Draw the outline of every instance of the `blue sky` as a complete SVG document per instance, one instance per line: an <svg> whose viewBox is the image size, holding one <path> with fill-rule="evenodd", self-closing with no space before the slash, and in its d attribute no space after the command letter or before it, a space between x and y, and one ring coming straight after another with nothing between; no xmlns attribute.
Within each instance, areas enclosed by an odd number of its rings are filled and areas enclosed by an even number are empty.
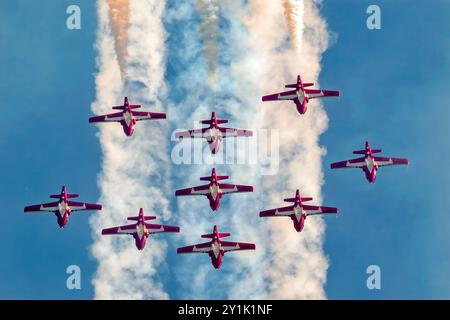
<svg viewBox="0 0 450 320"><path fill-rule="evenodd" d="M327 147L328 153L325 159L325 202L340 206L341 214L337 220L329 219L325 250L331 262L326 290L330 298L449 298L450 288L446 271L449 267L449 244L447 236L450 230L448 211L449 174L445 163L449 156L448 128L449 110L449 31L448 27L450 2L446 1L338 1L329 1L323 8L322 14L327 18L330 28L338 34L337 41L323 57L322 86L339 87L343 93L338 103L326 104L331 125L320 141ZM366 138L375 147L381 147L386 155L409 157L409 167L382 168L375 185L366 184L361 171L332 171L327 168L330 162L347 159L353 150L361 149ZM382 9L382 30L373 31L365 28L365 8L376 2ZM366 267L371 264L380 265L382 274L382 290L369 291L366 287Z"/></svg>
<svg viewBox="0 0 450 320"><path fill-rule="evenodd" d="M94 1L78 1L82 6L82 30L70 32L66 27L66 7L74 1L48 1L3 1L0 5L0 45L2 49L0 56L1 73L0 80L1 107L5 120L0 130L0 146L3 152L0 162L2 169L0 191L3 207L0 222L3 227L0 244L0 251L3 257L0 266L0 298L91 298L90 274L95 271L95 263L90 257L87 249L91 242L88 213L81 213L71 221L70 227L62 231L57 227L54 216L48 214L27 216L22 212L25 205L48 200L48 194L59 192L62 185L66 184L71 192L81 194L81 200L95 202L99 195L95 178L100 169L100 152L95 127L89 125L87 119L91 114L90 105L94 98L95 53L93 49L96 27ZM76 264L82 266L82 291L68 291L65 284L67 265Z"/></svg>
<svg viewBox="0 0 450 320"><path fill-rule="evenodd" d="M337 101L327 100L325 104L330 120L328 131L320 139L328 151L324 161L325 183L324 187L325 205L336 205L341 209L340 217L327 219L325 251L330 261L326 291L330 298L450 298L450 287L447 279L450 223L448 212L449 173L446 164L449 154L449 118L450 84L449 35L450 2L437 0L427 3L420 1L385 1L335 0L324 3L322 13L337 36L336 41L324 55L320 82L324 88L341 90L342 95ZM91 232L88 222L89 213L78 213L65 231L57 228L54 216L48 214L30 216L22 213L25 205L48 200L47 195L58 192L62 184L66 184L71 192L81 194L81 200L95 202L99 195L96 183L101 161L101 156L95 128L87 123L94 96L96 11L93 1L64 1L42 0L38 2L5 0L0 5L0 64L3 70L0 74L0 106L4 119L0 132L0 147L3 152L0 162L2 168L0 190L3 206L0 222L3 228L0 238L0 251L3 257L0 267L0 298L92 298L93 292L89 279L97 266L88 249L91 243ZM361 172L354 170L330 171L328 163L349 158L352 150L361 149L366 138L375 147L383 148L385 155L410 158L409 167L382 168L375 185L368 185ZM65 29L67 5L75 3L82 7L82 30L72 31ZM82 269L82 291L66 290L66 266L77 263ZM382 30L373 31L366 29L366 9L369 4L378 4L382 9ZM369 291L366 287L366 267L372 264L380 265L382 274L382 290Z"/></svg>

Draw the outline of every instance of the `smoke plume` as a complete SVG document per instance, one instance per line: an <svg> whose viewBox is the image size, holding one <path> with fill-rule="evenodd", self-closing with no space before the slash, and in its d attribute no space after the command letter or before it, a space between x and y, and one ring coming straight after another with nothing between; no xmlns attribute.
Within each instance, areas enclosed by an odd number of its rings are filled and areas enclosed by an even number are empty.
<svg viewBox="0 0 450 320"><path fill-rule="evenodd" d="M109 21L111 29L114 35L114 41L115 49L119 66L120 67L121 77L123 80L125 77L125 67L127 55L128 31L129 21L130 23L130 5L129 0L107 0L109 17Z"/></svg>

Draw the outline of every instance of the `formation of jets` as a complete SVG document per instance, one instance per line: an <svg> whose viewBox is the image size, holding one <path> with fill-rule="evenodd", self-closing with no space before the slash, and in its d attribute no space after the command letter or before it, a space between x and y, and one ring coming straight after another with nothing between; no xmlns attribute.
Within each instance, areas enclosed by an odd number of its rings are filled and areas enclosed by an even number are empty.
<svg viewBox="0 0 450 320"><path fill-rule="evenodd" d="M302 196L297 188L294 198L285 198L285 202L293 203L291 205L268 210L260 211L259 217L288 217L292 220L295 231L300 232L304 229L307 217L316 215L337 214L339 208L305 204L314 198ZM208 199L211 211L219 211L222 196L226 194L237 193L253 192L253 186L241 185L218 182L230 177L218 175L214 167L210 175L199 179L210 183L203 185L177 190L174 196L204 196ZM206 253L210 256L212 264L217 270L221 267L224 254L230 251L255 250L256 246L252 243L221 241L222 238L230 236L230 233L221 233L215 224L212 234L205 234L200 237L212 239L208 242L177 248L177 254L192 253ZM150 235L155 233L180 232L180 227L148 223L147 221L156 219L156 216L146 216L142 207L138 215L127 218L132 224L102 229L102 235L131 235L134 239L137 250L143 250ZM212 154L216 154L223 139L231 137L250 137L254 134L250 130L220 127L229 120L219 119L213 111L210 119L199 122L207 127L175 133L177 139L194 138L206 139ZM72 201L68 199L79 197L77 194L68 194L65 185L59 194L49 196L58 201L24 207L24 212L53 212L57 218L57 223L61 228L65 227L72 212L84 210L102 210L102 205ZM332 169L343 168L358 168L362 169L368 181L374 183L378 169L383 166L408 164L408 159L374 156L374 154L381 153L381 149L373 149L366 141L364 150L357 150L352 153L363 156L358 158L330 164ZM128 98L125 96L123 105L111 107L120 112L88 118L90 123L103 122L119 122L126 136L132 136L137 122L143 120L166 119L166 113L145 112L133 111L142 106L129 104ZM261 101L290 100L294 102L300 114L306 114L308 101L314 98L340 96L339 91L312 89L313 83L303 83L300 75L298 75L296 84L287 84L285 88L294 89L289 91L263 96Z"/></svg>

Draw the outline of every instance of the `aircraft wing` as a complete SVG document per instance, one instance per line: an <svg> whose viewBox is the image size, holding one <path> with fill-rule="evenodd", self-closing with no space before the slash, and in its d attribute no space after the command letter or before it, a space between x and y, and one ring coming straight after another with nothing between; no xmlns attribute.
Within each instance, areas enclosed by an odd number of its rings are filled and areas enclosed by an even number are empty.
<svg viewBox="0 0 450 320"><path fill-rule="evenodd" d="M204 128L200 129L197 129L180 132L175 133L175 138L203 138L203 135L205 131L209 129L210 128Z"/></svg>
<svg viewBox="0 0 450 320"><path fill-rule="evenodd" d="M58 202L50 202L52 203L48 203L35 205L28 206L24 208L24 212L36 212L41 211L45 212L50 211L55 211L59 210L58 204L60 203Z"/></svg>
<svg viewBox="0 0 450 320"><path fill-rule="evenodd" d="M256 248L255 244L247 243L236 242L222 241L221 243L221 247L224 251L225 252L243 250L255 250Z"/></svg>
<svg viewBox="0 0 450 320"><path fill-rule="evenodd" d="M206 253L210 251L212 251L211 246L211 242L206 242L208 243L203 243L189 246L183 247L177 249L177 253Z"/></svg>
<svg viewBox="0 0 450 320"><path fill-rule="evenodd" d="M365 158L363 157L359 158L355 158L357 159L348 160L334 163L331 164L331 169L344 168L361 168L365 166L366 165Z"/></svg>
<svg viewBox="0 0 450 320"><path fill-rule="evenodd" d="M177 190L175 194L176 196L180 196L199 195L206 195L210 193L209 185L204 185L200 186Z"/></svg>
<svg viewBox="0 0 450 320"><path fill-rule="evenodd" d="M253 191L253 187L251 186L240 185L228 184L219 184L220 189L223 194L232 193L251 192Z"/></svg>
<svg viewBox="0 0 450 320"><path fill-rule="evenodd" d="M296 98L297 98L296 90L292 90L284 92L268 95L262 97L262 101L268 101L287 100L292 100Z"/></svg>
<svg viewBox="0 0 450 320"><path fill-rule="evenodd" d="M383 166L394 165L400 165L407 164L409 163L408 159L397 158L383 157L374 157L375 162L376 162L379 167Z"/></svg>
<svg viewBox="0 0 450 320"><path fill-rule="evenodd" d="M163 113L147 112L137 111L132 111L132 114L137 121L147 120L154 119L165 119L167 114Z"/></svg>
<svg viewBox="0 0 450 320"><path fill-rule="evenodd" d="M318 98L335 96L339 96L339 91L324 90L314 89L304 89L305 94L311 99L312 98Z"/></svg>
<svg viewBox="0 0 450 320"><path fill-rule="evenodd" d="M337 214L338 210L337 208L332 207L316 206L306 205L302 205L302 207L305 212L307 216L325 214Z"/></svg>
<svg viewBox="0 0 450 320"><path fill-rule="evenodd" d="M154 224L147 224L146 222L145 226L149 233L151 234L155 233L170 232L179 232L179 227L162 225Z"/></svg>
<svg viewBox="0 0 450 320"><path fill-rule="evenodd" d="M116 113L110 114L93 117L89 118L89 122L91 123L100 122L119 122L123 120L124 120L123 112L118 112Z"/></svg>
<svg viewBox="0 0 450 320"><path fill-rule="evenodd" d="M223 139L224 138L231 137L237 137L242 136L246 137L254 135L252 134L254 133L250 130L247 130L230 128L226 128L220 127L219 129L222 134Z"/></svg>
<svg viewBox="0 0 450 320"><path fill-rule="evenodd" d="M83 202L68 201L68 206L70 207L71 211L90 210L101 210L102 208L102 206L97 204L81 203Z"/></svg>
<svg viewBox="0 0 450 320"><path fill-rule="evenodd" d="M130 225L126 225L117 227L107 228L102 230L102 235L114 235L121 234L132 235L136 233L136 225L134 224Z"/></svg>
<svg viewBox="0 0 450 320"><path fill-rule="evenodd" d="M259 213L260 217L264 217L283 216L289 216L295 212L293 210L294 206L292 205L290 206L273 209L262 211Z"/></svg>

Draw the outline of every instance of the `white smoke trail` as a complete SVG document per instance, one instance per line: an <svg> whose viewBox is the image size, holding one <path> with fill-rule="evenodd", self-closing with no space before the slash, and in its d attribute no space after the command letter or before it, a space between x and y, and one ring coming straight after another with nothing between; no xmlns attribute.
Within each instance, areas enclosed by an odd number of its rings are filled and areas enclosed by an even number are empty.
<svg viewBox="0 0 450 320"><path fill-rule="evenodd" d="M196 7L201 19L200 28L208 72L208 80L211 86L214 88L217 82L218 55L219 51L218 45L219 41L219 0L198 0Z"/></svg>
<svg viewBox="0 0 450 320"><path fill-rule="evenodd" d="M128 30L130 15L130 5L129 0L107 0L110 26L113 32L114 36L114 42L117 59L120 69L122 80L125 76L125 68L127 53L128 34Z"/></svg>
<svg viewBox="0 0 450 320"><path fill-rule="evenodd" d="M283 206L282 198L293 197L294 190L298 188L306 195L314 197L317 203L321 203L321 195L320 191L323 178L321 159L325 150L319 146L319 136L327 128L328 120L326 114L318 101L311 101L306 115L299 116L291 102L269 104L258 101L262 95L281 89L283 84L291 83L299 72L306 81L316 81L319 75L321 54L327 48L328 40L326 24L318 12L319 0L296 1L298 6L304 5L304 15L303 26L296 26L295 43L303 45L300 60L296 52L298 46L294 49L282 45L289 32L282 20L285 1L272 1L250 0L245 12L238 5L235 11L230 12L230 17L239 17L248 30L248 35L246 53L233 65L235 78L239 80L239 89L235 93L254 114L249 120L255 119L251 126L255 127L259 126L280 129L280 171L276 176L262 177L262 189L259 195L258 207L253 200L253 210L247 215L235 218L235 225L244 233L250 233L258 237L259 249L264 251L264 256L250 264L246 272L240 272L229 282L234 284L230 292L230 298L255 298L296 299L325 298L324 286L328 264L322 249L325 227L322 219L309 219L303 232L299 234L293 230L292 222L288 219L269 219L259 222L258 230L256 235L254 218L242 219L250 214L257 215L259 210ZM232 204L242 207L242 202ZM250 295L248 288L252 288Z"/></svg>
<svg viewBox="0 0 450 320"><path fill-rule="evenodd" d="M230 119L230 126L245 128L245 122L234 116L240 107L227 86L229 79L226 73L221 76L218 83L220 90L213 92L208 83L208 68L202 59L203 43L202 36L193 27L184 29L181 37L173 39L175 50L170 50L175 56L171 58L176 74L176 78L173 82L172 95L181 97L169 109L176 128L188 129L194 126L194 122L203 119L208 119L213 111L217 112L218 117ZM222 205L219 212L212 213L207 199L198 197L177 198L178 210L177 219L183 231L178 246L202 242L200 235L206 233L211 233L212 229L215 224L224 232L231 232L233 240L250 241L253 239L237 239L235 235L236 230L231 227L230 221L235 213L226 206L226 199L222 199ZM184 255L178 257L178 265L175 269L178 288L178 297L186 299L203 299L226 298L226 293L221 286L210 286L211 283L223 282L223 275L231 266L231 261L225 262L221 270L214 270L207 255ZM187 187L202 184L198 177L210 175L212 166L215 166L220 175L229 175L231 182L243 184L251 183L245 177L234 173L235 166L205 164L201 165L183 165L174 167L174 176L179 177L174 189ZM176 29L178 25L191 25L196 18L195 7L192 2L178 3L168 10L167 23ZM206 161L212 161L218 157L211 156L208 148L206 152ZM242 200L252 198L252 194L237 195ZM223 151L226 144L232 143L232 139L221 146ZM206 148L206 143L202 142Z"/></svg>
<svg viewBox="0 0 450 320"><path fill-rule="evenodd" d="M303 4L303 0L284 0L284 13L286 20L290 33L291 41L294 49L301 53L302 49L303 20L304 10Z"/></svg>
<svg viewBox="0 0 450 320"><path fill-rule="evenodd" d="M169 298L162 284L155 276L165 260L167 244L164 238L177 236L175 234L164 234L150 238L144 251L138 253L130 236L112 237L101 236L101 228L126 224L126 216L137 215L141 206L148 215L157 215L162 220L170 218L169 201L166 196L171 191L167 181L168 146L167 123L163 121L139 122L133 137L125 137L119 124L100 124L98 135L103 154L102 171L98 178L104 210L91 218L90 223L94 233L93 255L98 261L99 267L92 281L96 299L164 299ZM98 17L99 25L97 35L98 66L99 71L96 77L96 100L92 105L92 109L95 114L111 113L111 106L121 103L125 95L129 96L130 102L157 110L162 110L161 101L165 94L164 76L165 66L165 32L161 20L165 7L165 1L149 0L134 1L130 3L130 23L128 31L128 54L127 73L129 82L122 84L115 53L115 45L108 18L108 7L105 0L98 0Z"/></svg>

